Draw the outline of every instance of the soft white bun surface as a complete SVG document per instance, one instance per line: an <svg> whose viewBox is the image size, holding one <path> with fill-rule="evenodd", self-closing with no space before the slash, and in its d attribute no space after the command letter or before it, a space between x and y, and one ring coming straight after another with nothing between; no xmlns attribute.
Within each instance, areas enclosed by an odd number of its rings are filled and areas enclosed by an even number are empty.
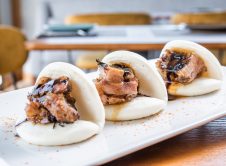
<svg viewBox="0 0 226 166"><path fill-rule="evenodd" d="M18 128L17 126L17 131L22 138L28 142L33 144L40 145L49 146L62 145L71 144L73 143L82 141L87 139L99 132L99 126L96 124L92 122L82 120L78 120L73 123L69 124L64 124L64 127L59 126L59 124L56 124L54 129L53 126L54 124L52 123L44 125L42 124L34 124L31 122L27 122L29 121L22 123Z"/></svg>
<svg viewBox="0 0 226 166"><path fill-rule="evenodd" d="M216 57L207 49L204 47L196 43L190 41L178 40L173 40L175 41L168 42L164 47L160 55L160 56L164 56L163 55L166 50L186 50L201 58L204 62L206 67L207 67L207 71L204 76L197 78L193 81L190 83L186 85L182 85L178 86L172 88L175 90L168 90L168 93L172 95L192 96L201 95L220 89L223 78L223 72L220 64Z"/></svg>
<svg viewBox="0 0 226 166"><path fill-rule="evenodd" d="M166 105L166 102L160 99L149 97L140 96L133 99L132 101L120 104L114 105L109 105L105 106L106 114L106 119L109 120L119 121L126 120L137 119L149 116L157 113L162 110L163 110Z"/></svg>
<svg viewBox="0 0 226 166"><path fill-rule="evenodd" d="M177 86L178 85L172 86L173 88L169 87L168 91L171 95L188 96L193 96L206 94L217 90L220 89L222 83L221 80L212 79L210 78L205 78L202 77L195 79L193 82L187 85L182 85L182 84L178 87Z"/></svg>
<svg viewBox="0 0 226 166"><path fill-rule="evenodd" d="M168 98L167 93L164 82L161 77L159 73L152 66L148 64L147 60L141 56L135 53L128 51L116 51L111 53L104 57L102 61L108 64L118 64L123 63L127 65L132 68L136 77L138 78L139 84L138 92L149 97L137 97L131 101L125 104L111 105L105 106L106 119L115 121L122 120L130 120L137 119L151 115L156 113L163 109L166 105ZM117 114L114 112L121 112Z"/></svg>
<svg viewBox="0 0 226 166"><path fill-rule="evenodd" d="M33 125L29 122L19 125L16 129L20 137L28 141L33 144L44 145L62 145L74 143L84 140L100 132L104 125L105 121L105 115L104 108L100 99L97 91L94 84L87 77L83 71L76 67L72 65L66 63L60 62L56 62L50 64L43 69L39 75L36 84L41 77L49 77L53 79L57 79L61 76L66 76L70 79L72 87L72 96L74 96L76 100L75 105L80 115L80 119L71 124L65 124L65 127L61 127L57 125L57 128L52 129L53 123L47 125L43 125L39 124ZM54 137L49 135L53 134ZM37 136L38 138L32 137Z"/></svg>

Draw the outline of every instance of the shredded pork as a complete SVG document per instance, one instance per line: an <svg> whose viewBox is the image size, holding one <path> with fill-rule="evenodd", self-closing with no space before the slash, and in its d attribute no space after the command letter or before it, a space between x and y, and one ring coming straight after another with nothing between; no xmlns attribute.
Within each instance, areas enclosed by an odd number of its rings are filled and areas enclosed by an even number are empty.
<svg viewBox="0 0 226 166"><path fill-rule="evenodd" d="M165 81L169 83L174 82L182 83L183 84L187 84L191 82L196 78L203 72L207 70L203 60L196 56L191 53L186 55L182 53L166 50L166 51L162 57L156 62L156 65L160 73Z"/></svg>
<svg viewBox="0 0 226 166"><path fill-rule="evenodd" d="M100 77L95 80L95 84L98 91L103 104L105 105L112 104L117 104L125 102L130 101L135 97L137 96L138 92L138 80L135 76L131 68L127 67L126 65L122 64L109 65L99 61L97 61L99 66L100 76Z"/></svg>
<svg viewBox="0 0 226 166"><path fill-rule="evenodd" d="M75 106L75 100L71 95L71 91L72 89L69 80L69 78L63 76L57 79L51 79L47 77L42 77L39 82L37 86L33 89L32 93L28 95L28 98L29 102L26 107L25 109L27 117L28 120L33 122L36 123L41 123L43 124L55 122L66 123L71 123L75 121L79 118L79 115Z"/></svg>

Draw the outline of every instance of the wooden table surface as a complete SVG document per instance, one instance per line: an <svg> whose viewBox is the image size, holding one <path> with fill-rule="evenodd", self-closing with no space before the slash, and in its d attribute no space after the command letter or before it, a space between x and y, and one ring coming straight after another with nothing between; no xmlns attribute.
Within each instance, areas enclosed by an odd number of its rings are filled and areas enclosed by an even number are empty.
<svg viewBox="0 0 226 166"><path fill-rule="evenodd" d="M117 165L141 165L166 166L164 165L171 166L182 166L186 165L209 166L226 166L226 117L219 119L209 123L201 127L192 130L188 132L175 137L144 149L129 155L106 164L110 166Z"/></svg>
<svg viewBox="0 0 226 166"><path fill-rule="evenodd" d="M46 42L48 41L32 40L34 41L30 41L26 42L26 48L28 51L41 50L112 50L110 51L119 50L132 50L136 51L155 50L161 50L164 46L166 43L167 42L161 43L156 43L142 44L138 43L132 44L117 44L112 43L94 44L71 44L63 43L57 44ZM198 43L209 49L226 49L226 43Z"/></svg>
<svg viewBox="0 0 226 166"><path fill-rule="evenodd" d="M165 26L157 25L150 25L148 26L101 26L95 29L98 35L90 37L51 37L31 40L26 42L26 47L28 51L37 50L119 50L121 49L143 51L141 50L161 50L164 45L169 41L178 39L189 40L199 43L206 47L210 49L226 49L226 32L191 31L187 29L181 29L180 27L176 26L169 25Z"/></svg>

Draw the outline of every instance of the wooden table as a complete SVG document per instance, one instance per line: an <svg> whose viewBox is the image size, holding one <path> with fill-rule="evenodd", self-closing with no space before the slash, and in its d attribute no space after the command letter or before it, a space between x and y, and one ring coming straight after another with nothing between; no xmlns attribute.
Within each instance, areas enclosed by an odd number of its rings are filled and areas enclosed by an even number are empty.
<svg viewBox="0 0 226 166"><path fill-rule="evenodd" d="M160 143L124 157L120 159L113 161L105 165L140 165L163 166L182 166L186 165L199 166L226 166L226 117L221 119L213 121L201 127L192 130L188 132Z"/></svg>
<svg viewBox="0 0 226 166"><path fill-rule="evenodd" d="M28 51L37 50L119 50L121 49L143 51L141 50L161 50L165 43L169 42L168 41L177 39L190 40L201 44L210 49L226 49L226 32L196 32L176 26L168 25L169 26L153 25L151 26L103 26L95 28L94 30L99 35L91 37L61 37L47 38L31 40L26 43L26 47Z"/></svg>

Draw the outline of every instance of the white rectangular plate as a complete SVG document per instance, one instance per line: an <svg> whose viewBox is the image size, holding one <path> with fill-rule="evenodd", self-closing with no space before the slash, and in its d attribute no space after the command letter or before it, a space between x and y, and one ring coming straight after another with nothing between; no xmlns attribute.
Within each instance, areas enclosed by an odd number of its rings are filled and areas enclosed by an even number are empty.
<svg viewBox="0 0 226 166"><path fill-rule="evenodd" d="M47 147L31 145L25 142L19 138L14 136L14 126L16 119L24 110L26 102L26 97L31 88L28 88L6 93L0 95L0 165L19 165L27 165L27 164L35 166L46 165L68 165L87 165L102 164L138 150L182 133L202 125L213 120L221 117L226 114L226 80L221 90L204 96L186 98L182 98L169 102L167 108L157 115L139 120L123 122L107 122L102 133L84 142L67 146ZM224 68L224 73L226 76L226 68Z"/></svg>

